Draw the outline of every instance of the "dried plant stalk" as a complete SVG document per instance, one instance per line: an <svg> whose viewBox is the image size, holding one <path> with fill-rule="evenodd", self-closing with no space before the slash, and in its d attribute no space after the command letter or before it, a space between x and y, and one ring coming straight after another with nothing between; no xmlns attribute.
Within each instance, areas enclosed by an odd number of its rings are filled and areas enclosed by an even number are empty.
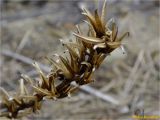
<svg viewBox="0 0 160 120"><path fill-rule="evenodd" d="M112 51L121 46L121 42L124 37L129 34L128 32L119 37L117 37L118 32L118 28L112 20L112 26L110 29L104 19L105 17L106 2L104 2L101 15L98 14L97 10L95 10L95 14L93 16L87 9L83 9L83 15L87 16L88 21L84 21L88 24L89 29L86 35L82 33L80 28L77 24L77 32L72 34L76 37L75 42L71 43L62 43L67 48L69 53L69 57L65 58L60 55L54 55L59 59L55 60L49 57L48 59L53 67L53 68L47 76L42 72L37 63L32 64L37 70L40 76L38 83L34 80L26 75L22 75L22 79L20 81L20 85L17 94L13 96L8 94L9 93L2 88L0 89L2 98L0 105L1 105L1 109L4 109L0 116L4 116L10 118L18 118L37 111L41 109L42 101L47 98L48 99L54 99L52 100L63 98L69 96L73 92L80 86L93 82L92 76L94 72L100 65L103 61ZM24 83L24 79L32 87L32 91L28 91L28 89ZM74 81L77 85L77 87L70 85ZM54 83L57 81L61 81L58 85Z"/></svg>

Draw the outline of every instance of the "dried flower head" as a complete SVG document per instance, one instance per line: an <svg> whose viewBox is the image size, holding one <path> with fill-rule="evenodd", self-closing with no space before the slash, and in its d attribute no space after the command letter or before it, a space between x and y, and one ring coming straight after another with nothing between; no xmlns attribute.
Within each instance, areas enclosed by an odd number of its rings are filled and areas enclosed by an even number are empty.
<svg viewBox="0 0 160 120"><path fill-rule="evenodd" d="M94 72L100 65L106 57L110 53L117 48L121 46L121 42L126 35L128 35L128 32L119 37L117 37L118 32L118 28L113 20L111 29L105 21L105 15L106 3L104 2L102 9L101 15L99 15L96 9L93 16L88 10L84 8L82 14L87 17L88 21L85 21L89 28L87 34L88 35L84 35L78 25L76 26L77 30L73 35L74 35L76 39L75 42L69 42L67 43L62 41L64 46L68 49L69 57L63 57L60 55L56 55L58 59L56 61L52 58L47 58L54 67L49 74L50 75L45 75L41 70L38 64L36 63L33 64L37 70L40 76L37 83L32 79L26 75L22 75L22 79L20 81L20 86L18 91L15 96L10 96L7 91L2 88L0 89L2 98L1 105L1 109L5 109L1 114L1 116L5 116L9 118L16 118L24 116L27 114L34 112L41 109L42 101L47 98L48 99L54 99L52 100L63 98L68 96L77 89L77 87L86 84L93 82L92 76ZM29 92L24 82L25 79L29 83L33 90ZM77 86L75 87L71 83L76 81ZM60 82L58 85L54 82L58 80Z"/></svg>

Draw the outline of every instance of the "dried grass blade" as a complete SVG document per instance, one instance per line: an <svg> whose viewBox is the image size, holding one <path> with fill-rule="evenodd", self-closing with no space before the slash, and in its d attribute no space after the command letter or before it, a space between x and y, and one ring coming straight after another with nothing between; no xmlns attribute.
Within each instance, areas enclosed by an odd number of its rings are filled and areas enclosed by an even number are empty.
<svg viewBox="0 0 160 120"><path fill-rule="evenodd" d="M24 96L22 95L27 95L28 93L28 91L26 91L26 88L24 84L24 80L22 79L20 79L20 89L19 87L20 95Z"/></svg>
<svg viewBox="0 0 160 120"><path fill-rule="evenodd" d="M33 85L33 81L32 80L29 76L22 74L21 73L21 77L32 85Z"/></svg>
<svg viewBox="0 0 160 120"><path fill-rule="evenodd" d="M17 105L21 105L22 102L16 98L13 99L13 100Z"/></svg>
<svg viewBox="0 0 160 120"><path fill-rule="evenodd" d="M105 26L106 23L105 22L106 10L106 3L107 5L106 1L107 0L105 0L103 4L101 16L102 25Z"/></svg>
<svg viewBox="0 0 160 120"><path fill-rule="evenodd" d="M87 37L79 35L75 33L72 34L74 35L85 42L93 44L102 43L105 41L103 40L98 38L92 37Z"/></svg>
<svg viewBox="0 0 160 120"><path fill-rule="evenodd" d="M49 86L47 79L44 74L41 70L38 64L36 62L33 64L34 66L37 70L38 71L41 78L40 80L42 80L42 87L48 88Z"/></svg>
<svg viewBox="0 0 160 120"><path fill-rule="evenodd" d="M106 42L106 43L110 48L114 49L120 46L122 44L119 42Z"/></svg>
<svg viewBox="0 0 160 120"><path fill-rule="evenodd" d="M84 20L83 21L88 25L89 29L88 32L88 36L96 37L96 34L93 27L88 21ZM90 34L91 34L91 35L90 36Z"/></svg>
<svg viewBox="0 0 160 120"><path fill-rule="evenodd" d="M81 35L82 35L82 32L79 25L76 25L77 32Z"/></svg>
<svg viewBox="0 0 160 120"><path fill-rule="evenodd" d="M91 64L85 61L81 62L81 65L86 65L89 69L91 66Z"/></svg>
<svg viewBox="0 0 160 120"><path fill-rule="evenodd" d="M3 98L7 100L11 97L10 96L6 90L4 88L0 87L0 92Z"/></svg>
<svg viewBox="0 0 160 120"><path fill-rule="evenodd" d="M75 50L71 47L70 47L66 44L64 44L69 51L73 56L75 59L78 59L79 57L77 53L76 54L76 50Z"/></svg>
<svg viewBox="0 0 160 120"><path fill-rule="evenodd" d="M46 57L46 58L50 63L54 65L55 68L56 66L56 69L61 69L60 63L59 65L55 60L54 60L51 58Z"/></svg>
<svg viewBox="0 0 160 120"><path fill-rule="evenodd" d="M64 65L71 74L74 74L74 70L72 68L65 59L61 56L60 57L60 58Z"/></svg>
<svg viewBox="0 0 160 120"><path fill-rule="evenodd" d="M127 33L124 33L121 37L116 40L117 42L121 42L124 38L125 36L129 36L129 32L125 32Z"/></svg>
<svg viewBox="0 0 160 120"><path fill-rule="evenodd" d="M101 48L106 48L106 44L104 43L98 43L100 44L96 44L94 47L94 49Z"/></svg>
<svg viewBox="0 0 160 120"><path fill-rule="evenodd" d="M97 32L96 30L97 34L101 36L104 35L105 31L104 27L103 26L100 18L98 14L98 12L99 11L95 10L95 18L97 30Z"/></svg>
<svg viewBox="0 0 160 120"><path fill-rule="evenodd" d="M118 32L115 22L113 22L112 25L112 41L115 41L116 35L117 37Z"/></svg>
<svg viewBox="0 0 160 120"><path fill-rule="evenodd" d="M90 12L85 9L84 8L84 13L81 13L87 17L93 27L96 32L97 30L97 25L95 19Z"/></svg>
<svg viewBox="0 0 160 120"><path fill-rule="evenodd" d="M55 96L57 92L56 88L54 84L51 85L51 90L52 96Z"/></svg>
<svg viewBox="0 0 160 120"><path fill-rule="evenodd" d="M70 52L69 51L71 61L69 62L71 62L71 66L72 66L76 74L79 70L78 65L78 63L77 58L76 60Z"/></svg>
<svg viewBox="0 0 160 120"><path fill-rule="evenodd" d="M97 69L106 57L108 55L104 54L100 54L102 55L98 58L97 63Z"/></svg>
<svg viewBox="0 0 160 120"><path fill-rule="evenodd" d="M49 92L46 90L39 87L33 86L32 86L35 90L36 91L44 95L45 96L50 96L51 95L50 92Z"/></svg>

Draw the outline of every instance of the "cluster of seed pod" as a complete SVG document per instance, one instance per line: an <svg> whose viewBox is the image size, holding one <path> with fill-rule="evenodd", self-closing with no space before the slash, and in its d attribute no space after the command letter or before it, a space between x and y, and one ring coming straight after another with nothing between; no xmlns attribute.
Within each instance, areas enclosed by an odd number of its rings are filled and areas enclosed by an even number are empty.
<svg viewBox="0 0 160 120"><path fill-rule="evenodd" d="M105 1L102 10L101 15L98 14L97 10L95 10L95 14L93 16L87 9L83 9L83 15L87 16L88 21L85 21L88 26L88 33L86 34L83 33L78 25L76 26L77 30L73 35L75 36L75 42L62 42L65 47L67 48L69 55L68 57L64 57L57 55L55 55L59 58L55 60L51 58L47 58L54 67L48 75L46 75L42 72L37 63L33 63L39 73L40 77L37 83L33 82L34 80L25 75L22 75L23 79L20 80L20 87L19 91L16 95L11 97L3 88L1 88L2 98L1 104L1 108L6 109L0 115L10 118L16 118L24 116L29 113L35 112L41 109L41 104L44 99L58 99L63 98L68 96L79 86L93 82L92 76L94 72L100 65L106 57L110 53L117 48L121 46L121 42L124 37L129 34L128 32L117 38L118 30L116 25L113 21L110 29L105 21L105 15L106 5ZM29 83L33 90L29 92L24 84L24 79ZM73 86L71 82L75 82L77 86ZM55 81L59 81L58 85Z"/></svg>

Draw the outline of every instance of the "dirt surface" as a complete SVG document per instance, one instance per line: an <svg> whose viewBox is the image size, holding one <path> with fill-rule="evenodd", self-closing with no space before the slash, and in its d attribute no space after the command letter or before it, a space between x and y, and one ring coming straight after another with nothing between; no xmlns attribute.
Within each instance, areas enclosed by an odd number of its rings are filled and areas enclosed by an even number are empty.
<svg viewBox="0 0 160 120"><path fill-rule="evenodd" d="M22 118L25 120L83 120L130 120L137 110L144 111L144 115L160 115L160 105L159 100L160 84L159 69L160 54L159 50L160 46L159 38L160 40L159 20L160 22L159 13L159 4L158 0L150 1L133 0L131 3L129 0L115 0L111 1L109 0L107 6L107 12L108 12L106 20L113 18L115 19L119 27L119 34L128 31L130 32L130 37L126 38L123 43L126 52L124 55L121 49L116 50L109 56L107 58L95 74L95 82L89 85L103 93L111 96L120 101L120 105L116 106L108 102L106 102L83 91L79 90L69 98L56 101L45 101L41 111L35 114ZM98 5L95 1L59 1L55 0L41 1L35 1L25 2L21 0L18 2L7 0L0 1L1 9L1 18L0 22L1 28L1 50L8 50L28 57L44 64L49 65L48 61L44 58L47 56L51 56L55 53L62 54L65 50L58 39L68 39L72 38L71 32L75 30L75 25L80 24L85 31L83 20L85 19L81 14L81 7L85 6L92 11L97 7L101 7L102 1L100 1ZM32 66L4 55L1 55L0 64L0 73L1 86L7 90L12 92L15 91L18 85L21 73L27 74L35 70ZM31 77L37 77L35 75Z"/></svg>

